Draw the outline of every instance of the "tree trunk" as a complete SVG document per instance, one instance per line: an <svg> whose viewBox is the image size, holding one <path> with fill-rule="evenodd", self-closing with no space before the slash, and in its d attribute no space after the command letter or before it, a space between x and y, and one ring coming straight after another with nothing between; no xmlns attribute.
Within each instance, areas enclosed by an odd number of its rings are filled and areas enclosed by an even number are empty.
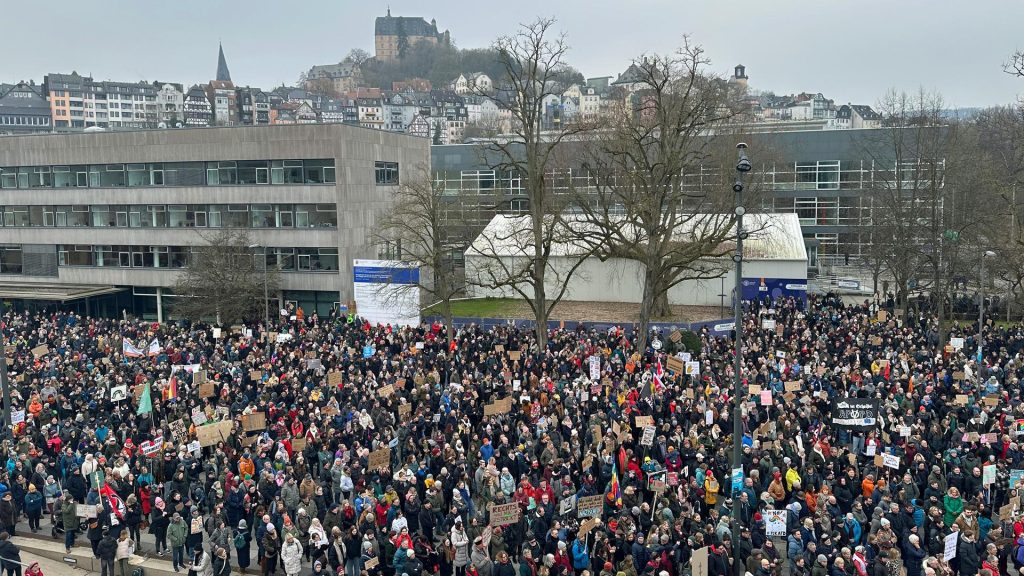
<svg viewBox="0 0 1024 576"><path fill-rule="evenodd" d="M645 267L642 297L639 313L637 331L637 348L639 352L643 353L647 345L650 328L650 323L656 304L657 295L655 276L650 267Z"/></svg>
<svg viewBox="0 0 1024 576"><path fill-rule="evenodd" d="M543 218L534 218L533 227L534 244L533 267L533 286L534 296L535 330L538 347L538 353L542 354L546 348L547 338L547 325L548 313L545 287L546 271L546 259L543 253L543 242L544 238L543 231L544 222Z"/></svg>
<svg viewBox="0 0 1024 576"><path fill-rule="evenodd" d="M655 296L654 305L652 311L652 319L666 319L671 318L672 313L667 294L667 290L663 291L659 290L658 294Z"/></svg>

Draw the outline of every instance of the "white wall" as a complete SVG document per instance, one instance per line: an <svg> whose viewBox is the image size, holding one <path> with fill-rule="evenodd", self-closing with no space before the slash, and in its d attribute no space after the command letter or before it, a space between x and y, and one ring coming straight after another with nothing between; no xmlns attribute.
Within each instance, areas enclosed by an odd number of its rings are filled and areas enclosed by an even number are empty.
<svg viewBox="0 0 1024 576"><path fill-rule="evenodd" d="M564 299L568 301L621 302L639 303L642 297L643 281L643 268L638 262L622 259L610 259L604 262L592 257L578 268L572 278ZM670 304L717 306L721 304L722 278L705 280L687 280L669 290L669 300ZM807 279L807 261L746 261L744 265L744 278L782 278ZM573 263L567 258L553 258L549 264L549 278L546 284L546 291L550 298L555 296L562 285L557 279L550 279L552 275L564 276ZM483 277L481 273L489 264L488 259L477 255L466 254L466 276L469 281L477 277ZM518 294L509 289L491 289L469 286L470 297L502 297L517 298ZM725 304L730 305L732 290L735 284L732 265L724 274L725 286ZM504 261L509 265L513 260L509 258Z"/></svg>

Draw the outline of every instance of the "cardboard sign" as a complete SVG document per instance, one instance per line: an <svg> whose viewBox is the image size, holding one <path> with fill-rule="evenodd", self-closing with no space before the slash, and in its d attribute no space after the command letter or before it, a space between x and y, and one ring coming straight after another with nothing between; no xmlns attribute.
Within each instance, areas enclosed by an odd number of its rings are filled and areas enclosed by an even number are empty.
<svg viewBox="0 0 1024 576"><path fill-rule="evenodd" d="M334 386L340 386L342 383L342 373L339 371L332 371L327 374L327 380L329 385Z"/></svg>
<svg viewBox="0 0 1024 576"><path fill-rule="evenodd" d="M801 382L797 381L787 381L784 385L784 390L787 392L796 392L800 391L802 386Z"/></svg>
<svg viewBox="0 0 1024 576"><path fill-rule="evenodd" d="M43 356L49 353L48 345L44 344L31 349L33 356L37 357Z"/></svg>
<svg viewBox="0 0 1024 576"><path fill-rule="evenodd" d="M305 449L307 443L305 438L295 438L290 441L292 446L293 452L299 452Z"/></svg>
<svg viewBox="0 0 1024 576"><path fill-rule="evenodd" d="M667 369L671 372L678 374L682 374L684 371L684 363L682 359L674 356L667 358Z"/></svg>
<svg viewBox="0 0 1024 576"><path fill-rule="evenodd" d="M587 534L595 528L600 525L601 522L599 518L594 517L588 519L581 524L578 533L578 538L582 540L586 538Z"/></svg>
<svg viewBox="0 0 1024 576"><path fill-rule="evenodd" d="M961 381L964 380L964 372L960 371L956 371L952 373L952 378L957 381Z"/></svg>
<svg viewBox="0 0 1024 576"><path fill-rule="evenodd" d="M412 408L411 404L406 403L399 405L398 410L399 419L404 420L408 418L411 414Z"/></svg>
<svg viewBox="0 0 1024 576"><path fill-rule="evenodd" d="M363 564L364 569L368 571L371 570L379 565L379 557L371 557L366 560Z"/></svg>
<svg viewBox="0 0 1024 576"><path fill-rule="evenodd" d="M490 512L490 526L495 527L503 526L518 523L521 515L521 509L519 503L511 503L509 504L492 505L489 510Z"/></svg>
<svg viewBox="0 0 1024 576"><path fill-rule="evenodd" d="M749 386L749 395L752 396L759 396L762 390L761 386L759 385L753 384Z"/></svg>
<svg viewBox="0 0 1024 576"><path fill-rule="evenodd" d="M668 338L671 342L676 343L680 341L682 336L680 331L678 330L674 330L673 332L669 334Z"/></svg>
<svg viewBox="0 0 1024 576"><path fill-rule="evenodd" d="M207 382L207 375L206 370L198 370L193 373L193 384L200 385Z"/></svg>
<svg viewBox="0 0 1024 576"><path fill-rule="evenodd" d="M511 411L512 403L511 397L497 400L484 406L484 415L485 417L504 414Z"/></svg>
<svg viewBox="0 0 1024 576"><path fill-rule="evenodd" d="M709 560L709 555L708 548L706 546L693 551L691 558L691 572L692 576L708 576Z"/></svg>
<svg viewBox="0 0 1024 576"><path fill-rule="evenodd" d="M376 471L386 469L390 467L390 463L391 449L386 446L370 453L368 459L367 471Z"/></svg>
<svg viewBox="0 0 1024 576"><path fill-rule="evenodd" d="M577 517L581 518L600 517L603 512L603 506L604 494L595 495L582 497L577 500Z"/></svg>
<svg viewBox="0 0 1024 576"><path fill-rule="evenodd" d="M233 421L229 420L200 426L196 427L196 435L201 447L212 446L222 441L226 441L233 429Z"/></svg>
<svg viewBox="0 0 1024 576"><path fill-rule="evenodd" d="M989 395L984 398L984 402L986 406L996 406L1000 401L999 396L995 395Z"/></svg>
<svg viewBox="0 0 1024 576"><path fill-rule="evenodd" d="M258 381L262 380L263 373L262 370L250 370L249 376L250 380L258 382Z"/></svg>
<svg viewBox="0 0 1024 576"><path fill-rule="evenodd" d="M635 416L635 426L639 428L645 428L650 426L654 426L653 416Z"/></svg>
<svg viewBox="0 0 1024 576"><path fill-rule="evenodd" d="M888 317L888 315L887 311L883 310L879 310L876 318L878 322L883 322L887 321Z"/></svg>
<svg viewBox="0 0 1024 576"><path fill-rule="evenodd" d="M881 337L877 336L873 336L870 340L871 345L876 346L881 346L883 341Z"/></svg>
<svg viewBox="0 0 1024 576"><path fill-rule="evenodd" d="M493 347L494 352L499 353L504 352L505 349L503 345L499 344L498 344Z"/></svg>
<svg viewBox="0 0 1024 576"><path fill-rule="evenodd" d="M1000 519L1004 521L1011 521L1014 515L1014 507L1013 503L1009 503L1000 507L999 512Z"/></svg>
<svg viewBox="0 0 1024 576"><path fill-rule="evenodd" d="M254 432L266 429L266 414L263 412L253 412L253 413L242 415L241 420L242 427L244 432Z"/></svg>
<svg viewBox="0 0 1024 576"><path fill-rule="evenodd" d="M960 405L967 405L968 403L968 396L963 394L958 394L955 398L955 404Z"/></svg>
<svg viewBox="0 0 1024 576"><path fill-rule="evenodd" d="M515 350L514 351L510 351L508 352L508 356L510 361L519 361L521 358L521 351Z"/></svg>
<svg viewBox="0 0 1024 576"><path fill-rule="evenodd" d="M215 388L213 383L203 383L199 385L198 393L200 398L212 398L215 394Z"/></svg>
<svg viewBox="0 0 1024 576"><path fill-rule="evenodd" d="M378 389L378 395L383 398L386 398L394 394L395 390L393 385L389 384L383 386Z"/></svg>
<svg viewBox="0 0 1024 576"><path fill-rule="evenodd" d="M885 462L884 457L880 454L875 454L873 460L873 462L874 466L879 468L883 466Z"/></svg>

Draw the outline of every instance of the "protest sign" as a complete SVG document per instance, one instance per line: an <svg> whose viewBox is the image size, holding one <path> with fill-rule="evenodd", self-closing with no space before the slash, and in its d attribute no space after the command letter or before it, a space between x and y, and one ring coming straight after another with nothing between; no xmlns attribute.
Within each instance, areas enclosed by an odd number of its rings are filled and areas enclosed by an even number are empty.
<svg viewBox="0 0 1024 576"><path fill-rule="evenodd" d="M332 371L327 374L327 380L329 385L334 386L340 386L342 383L342 373L339 371Z"/></svg>
<svg viewBox="0 0 1024 576"><path fill-rule="evenodd" d="M768 406L772 405L773 400L772 399L772 395L771 390L764 389L760 391L760 404L763 406Z"/></svg>
<svg viewBox="0 0 1024 576"><path fill-rule="evenodd" d="M159 436L151 440L142 442L140 445L140 450L142 454L148 457L151 457L157 454L161 449L163 445L163 436Z"/></svg>
<svg viewBox="0 0 1024 576"><path fill-rule="evenodd" d="M508 352L508 356L510 361L519 361L521 358L521 352L517 350L513 350Z"/></svg>
<svg viewBox="0 0 1024 576"><path fill-rule="evenodd" d="M645 446L652 446L655 437L656 429L652 426L648 426L643 429L643 433L641 438L640 445Z"/></svg>
<svg viewBox="0 0 1024 576"><path fill-rule="evenodd" d="M863 431L873 429L877 424L878 403L876 399L848 397L834 401L832 409L832 422L835 426L846 429Z"/></svg>
<svg viewBox="0 0 1024 576"><path fill-rule="evenodd" d="M581 540L586 538L587 534L595 528L601 524L601 520L597 517L593 517L586 520L580 525L577 536Z"/></svg>
<svg viewBox="0 0 1024 576"><path fill-rule="evenodd" d="M890 468L895 469L899 469L901 461L899 457L892 454L886 453L882 454L884 466Z"/></svg>
<svg viewBox="0 0 1024 576"><path fill-rule="evenodd" d="M214 383L204 383L199 385L199 389L198 391L200 398L210 398L214 396L215 392Z"/></svg>
<svg viewBox="0 0 1024 576"><path fill-rule="evenodd" d="M503 399L497 400L484 406L484 417L504 414L511 411L512 403L511 396Z"/></svg>
<svg viewBox="0 0 1024 576"><path fill-rule="evenodd" d="M187 450L191 452L197 456L201 453L201 446L198 441L194 441L187 444Z"/></svg>
<svg viewBox="0 0 1024 576"><path fill-rule="evenodd" d="M76 516L80 518L97 518L97 505L77 504L76 503L75 508Z"/></svg>
<svg viewBox="0 0 1024 576"><path fill-rule="evenodd" d="M762 387L760 385L752 384L749 387L748 392L750 396L759 396L762 391Z"/></svg>
<svg viewBox="0 0 1024 576"><path fill-rule="evenodd" d="M708 576L709 560L709 555L708 548L706 546L693 551L691 558L691 576Z"/></svg>
<svg viewBox="0 0 1024 576"><path fill-rule="evenodd" d="M293 452L300 452L305 449L306 445L306 440L303 436L303 438L295 438L291 441Z"/></svg>
<svg viewBox="0 0 1024 576"><path fill-rule="evenodd" d="M634 420L635 427L640 428L645 428L649 426L654 426L653 416L636 416Z"/></svg>
<svg viewBox="0 0 1024 576"><path fill-rule="evenodd" d="M233 421L228 420L195 427L196 429L196 434L201 447L212 446L222 441L226 441L233 429Z"/></svg>
<svg viewBox="0 0 1024 576"><path fill-rule="evenodd" d="M406 419L410 416L412 408L411 404L406 403L404 404L400 404L398 408L398 413L399 419L404 421Z"/></svg>
<svg viewBox="0 0 1024 576"><path fill-rule="evenodd" d="M954 403L957 405L960 405L964 406L968 404L968 396L964 394L956 394Z"/></svg>
<svg viewBox="0 0 1024 576"><path fill-rule="evenodd" d="M49 349L47 345L43 344L36 347L32 348L31 352L33 356L38 357L43 356L49 353Z"/></svg>
<svg viewBox="0 0 1024 576"><path fill-rule="evenodd" d="M983 485L988 486L994 484L996 481L996 465L992 464L983 466L982 483Z"/></svg>
<svg viewBox="0 0 1024 576"><path fill-rule="evenodd" d="M250 370L249 376L250 380L255 381L261 381L263 374L262 370L252 369L254 370Z"/></svg>
<svg viewBox="0 0 1024 576"><path fill-rule="evenodd" d="M26 416L25 410L12 410L11 413L11 424L14 425L24 423Z"/></svg>
<svg viewBox="0 0 1024 576"><path fill-rule="evenodd" d="M787 392L800 392L802 385L800 381L787 381L784 385L784 390Z"/></svg>
<svg viewBox="0 0 1024 576"><path fill-rule="evenodd" d="M390 467L390 463L391 449L388 447L384 447L369 453L367 469L371 471L383 470Z"/></svg>
<svg viewBox="0 0 1024 576"><path fill-rule="evenodd" d="M601 367L601 361L600 357L596 355L589 356L589 372L591 380L596 381L600 379Z"/></svg>
<svg viewBox="0 0 1024 576"><path fill-rule="evenodd" d="M667 369L672 372L676 374L682 374L684 370L684 363L682 359L677 357L669 357L667 360Z"/></svg>
<svg viewBox="0 0 1024 576"><path fill-rule="evenodd" d="M490 512L490 526L495 527L503 526L518 523L520 518L521 511L519 503L511 503L509 504L492 505L489 510Z"/></svg>
<svg viewBox="0 0 1024 576"><path fill-rule="evenodd" d="M394 394L394 386L390 384L386 384L388 385L383 386L378 389L378 395L383 398L386 398Z"/></svg>
<svg viewBox="0 0 1024 576"><path fill-rule="evenodd" d="M242 415L241 420L242 427L245 432L254 432L266 429L266 414L263 412L253 412L253 413Z"/></svg>
<svg viewBox="0 0 1024 576"><path fill-rule="evenodd" d="M583 518L601 516L603 512L603 502L604 496L600 494L596 495L588 496L578 498L577 503L577 518Z"/></svg>
<svg viewBox="0 0 1024 576"><path fill-rule="evenodd" d="M192 408L191 417L192 422L196 426L201 426L206 423L208 419L206 414L198 407Z"/></svg>
<svg viewBox="0 0 1024 576"><path fill-rule="evenodd" d="M957 547L959 535L959 532L952 532L944 537L943 561L948 561L957 556Z"/></svg>
<svg viewBox="0 0 1024 576"><path fill-rule="evenodd" d="M766 536L786 536L786 510L780 510L766 509L764 515L766 531Z"/></svg>
<svg viewBox="0 0 1024 576"><path fill-rule="evenodd" d="M559 504L559 515L563 516L567 515L571 513L575 504L576 495L573 495L562 499Z"/></svg>
<svg viewBox="0 0 1024 576"><path fill-rule="evenodd" d="M379 565L379 557L374 556L366 559L363 563L363 570L369 571L375 568Z"/></svg>

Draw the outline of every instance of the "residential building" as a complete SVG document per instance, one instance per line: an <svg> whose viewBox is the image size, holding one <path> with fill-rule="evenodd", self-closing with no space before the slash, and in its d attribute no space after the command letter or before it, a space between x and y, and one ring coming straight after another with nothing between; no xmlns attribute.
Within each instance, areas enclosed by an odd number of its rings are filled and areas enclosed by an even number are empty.
<svg viewBox="0 0 1024 576"><path fill-rule="evenodd" d="M79 130L89 127L99 127L106 128L108 124L105 95L97 94L98 87L91 77L84 77L74 71L70 74L51 73L44 77L43 91L50 104L51 112L51 122L56 130ZM92 115L86 120L85 110L87 103ZM97 109L97 99L101 107Z"/></svg>
<svg viewBox="0 0 1024 576"><path fill-rule="evenodd" d="M406 133L415 136L423 138L429 138L431 135L431 124L428 117L418 114L417 113L406 128Z"/></svg>
<svg viewBox="0 0 1024 576"><path fill-rule="evenodd" d="M315 109L308 102L302 101L297 102L283 102L272 106L270 112L271 124L282 125L309 124L314 124L318 122L319 118Z"/></svg>
<svg viewBox="0 0 1024 576"><path fill-rule="evenodd" d="M357 100L359 125L365 128L383 129L385 125L383 114L383 107L380 98L359 98Z"/></svg>
<svg viewBox="0 0 1024 576"><path fill-rule="evenodd" d="M235 101L237 108L238 123L242 125L270 125L270 99L269 95L258 88L242 87L235 90L236 94Z"/></svg>
<svg viewBox="0 0 1024 576"><path fill-rule="evenodd" d="M401 81L394 81L392 84L392 91L397 92L411 90L421 92L429 92L432 88L431 83L428 79L420 78L412 78Z"/></svg>
<svg viewBox="0 0 1024 576"><path fill-rule="evenodd" d="M317 110L320 123L345 123L345 115L346 101L339 98L326 98L321 103L321 107Z"/></svg>
<svg viewBox="0 0 1024 576"><path fill-rule="evenodd" d="M50 105L42 94L42 87L30 82L23 81L13 85L0 84L0 134L18 134L51 132L53 128Z"/></svg>
<svg viewBox="0 0 1024 576"><path fill-rule="evenodd" d="M326 314L333 306L353 300L352 259L378 257L379 251L371 239L375 220L393 201L393 189L411 168L430 163L428 140L336 124L322 125L220 127L203 130L165 130L12 136L0 138L0 201L4 241L0 249L0 298L16 310L36 310L60 304L86 314L120 318L123 311L160 322L172 318L175 285L195 246L205 244L210 230L227 228L246 229L268 268L280 271L281 290L269 295L271 311L293 302L309 313Z"/></svg>
<svg viewBox="0 0 1024 576"><path fill-rule="evenodd" d="M231 81L214 80L205 85L206 96L211 105L213 114L213 125L224 126L233 125L238 123L238 113L235 88Z"/></svg>
<svg viewBox="0 0 1024 576"><path fill-rule="evenodd" d="M468 74L462 74L451 83L450 89L459 95L474 94L478 94L482 93L487 94L493 92L493 83L491 78L486 74L482 72L477 72Z"/></svg>
<svg viewBox="0 0 1024 576"><path fill-rule="evenodd" d="M419 111L419 107L414 99L414 92L410 91L405 93L394 93L382 100L383 116L385 124L384 129L392 131L405 131Z"/></svg>
<svg viewBox="0 0 1024 576"><path fill-rule="evenodd" d="M387 62L397 60L405 50L421 42L437 45L439 43L446 44L450 43L450 36L448 31L439 34L436 21L432 19L429 24L421 17L393 17L388 8L386 16L375 18L375 57L378 61Z"/></svg>
<svg viewBox="0 0 1024 576"><path fill-rule="evenodd" d="M99 82L100 91L97 96L101 94L105 96L109 129L124 129L157 128L160 116L157 103L157 88L153 85L145 83ZM103 109L104 104L97 99L95 104L97 117ZM85 111L87 121L93 112L87 105Z"/></svg>
<svg viewBox="0 0 1024 576"><path fill-rule="evenodd" d="M183 101L183 113L184 123L186 127L203 127L213 125L213 108L207 96L205 88L200 85L193 85L184 96Z"/></svg>
<svg viewBox="0 0 1024 576"><path fill-rule="evenodd" d="M164 83L154 82L154 86L157 88L156 101L158 113L158 119L160 123L169 128L185 126L184 101L185 95L181 84L171 83Z"/></svg>
<svg viewBox="0 0 1024 576"><path fill-rule="evenodd" d="M361 80L361 74L358 64L347 59L337 64L323 65L315 65L307 72L303 86L307 91L338 95L353 90L358 87Z"/></svg>
<svg viewBox="0 0 1024 576"><path fill-rule="evenodd" d="M870 106L846 104L838 108L836 112L835 123L835 127L842 129L851 129L880 128L882 119L881 115L874 111Z"/></svg>

